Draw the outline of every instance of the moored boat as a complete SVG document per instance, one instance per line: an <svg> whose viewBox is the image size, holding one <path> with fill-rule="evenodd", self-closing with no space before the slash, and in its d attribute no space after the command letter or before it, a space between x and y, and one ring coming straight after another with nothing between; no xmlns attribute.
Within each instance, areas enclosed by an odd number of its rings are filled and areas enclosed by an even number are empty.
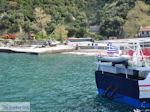
<svg viewBox="0 0 150 112"><path fill-rule="evenodd" d="M135 45L133 52L134 51L136 54L136 63L133 58L135 57L130 58L133 60L129 60L129 58L121 56L115 57L103 57L97 56L96 59L97 68L95 72L95 78L98 91L99 95L102 95L102 97L112 100L128 104L134 106L138 108L150 108L150 66L147 66L149 65L145 63L149 61L144 60L148 58L142 58L143 59L141 62L141 59L140 52L141 52L139 44L138 43L133 45Z"/></svg>

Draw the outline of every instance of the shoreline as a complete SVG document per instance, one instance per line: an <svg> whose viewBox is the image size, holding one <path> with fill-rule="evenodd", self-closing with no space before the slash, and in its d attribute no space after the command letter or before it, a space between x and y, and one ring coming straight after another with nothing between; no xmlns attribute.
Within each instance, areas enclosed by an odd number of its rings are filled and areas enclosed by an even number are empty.
<svg viewBox="0 0 150 112"><path fill-rule="evenodd" d="M52 47L39 48L31 47L0 47L0 52L7 53L21 53L35 55L40 55L49 54L53 54L65 52L71 52L75 50L75 48L73 47L68 46L64 45L58 45L60 46Z"/></svg>
<svg viewBox="0 0 150 112"><path fill-rule="evenodd" d="M71 46L65 45L57 45L59 46L48 47L44 47L38 48L40 47L0 47L0 53L18 53L22 54L37 55L53 54L55 54L59 53L66 54L78 55L91 56L95 56L96 54L101 52L102 53L105 51L101 49L80 49L76 50L76 48Z"/></svg>
<svg viewBox="0 0 150 112"><path fill-rule="evenodd" d="M105 54L105 50L99 49L78 49L80 50L75 50L71 52L65 52L62 54L67 54L78 55L91 56L95 56L99 53L103 54L104 52Z"/></svg>

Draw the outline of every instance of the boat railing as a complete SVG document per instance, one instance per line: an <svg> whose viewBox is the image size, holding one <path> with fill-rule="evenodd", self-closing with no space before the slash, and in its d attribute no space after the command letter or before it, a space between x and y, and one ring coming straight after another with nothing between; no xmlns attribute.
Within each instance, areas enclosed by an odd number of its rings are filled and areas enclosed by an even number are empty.
<svg viewBox="0 0 150 112"><path fill-rule="evenodd" d="M119 52L117 53L107 53L107 49L105 47L105 50L99 50L98 48L97 56L103 56L107 57L114 56L121 56L128 55L130 57L129 64L131 66L135 66L133 67L138 66L142 67L146 66L150 66L150 43L136 43L134 42L131 44L132 43L121 46L121 44L118 49L119 49Z"/></svg>

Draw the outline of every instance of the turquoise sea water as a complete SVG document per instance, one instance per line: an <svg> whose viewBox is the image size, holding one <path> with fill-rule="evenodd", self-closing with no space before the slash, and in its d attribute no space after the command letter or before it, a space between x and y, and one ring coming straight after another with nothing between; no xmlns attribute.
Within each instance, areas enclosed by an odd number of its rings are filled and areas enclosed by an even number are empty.
<svg viewBox="0 0 150 112"><path fill-rule="evenodd" d="M105 99L97 95L97 91L94 74L96 67L94 63L94 57L83 56L69 55L65 54L47 55L38 56L22 54L13 54L1 53L0 56L0 102L31 102L31 112L129 112L133 112L134 108L129 106L126 104L122 104Z"/></svg>

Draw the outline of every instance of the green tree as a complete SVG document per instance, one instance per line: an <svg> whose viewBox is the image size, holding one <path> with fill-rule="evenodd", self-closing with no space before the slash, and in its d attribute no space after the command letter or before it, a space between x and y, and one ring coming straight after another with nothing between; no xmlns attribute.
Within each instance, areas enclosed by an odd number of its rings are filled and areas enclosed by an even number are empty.
<svg viewBox="0 0 150 112"><path fill-rule="evenodd" d="M76 32L76 28L71 27L67 27L68 33L68 37L74 37L75 36L77 31Z"/></svg>
<svg viewBox="0 0 150 112"><path fill-rule="evenodd" d="M106 18L104 22L100 25L100 33L101 35L109 37L110 36L121 36L122 35L122 31L123 29L121 27L123 23L124 25L124 22L122 18L118 17L113 17L115 18Z"/></svg>
<svg viewBox="0 0 150 112"><path fill-rule="evenodd" d="M10 19L10 15L9 15L6 13L2 13L0 16L1 19L0 24L0 30L4 32L4 31L8 29L11 24L9 20Z"/></svg>
<svg viewBox="0 0 150 112"><path fill-rule="evenodd" d="M73 14L67 13L65 18L65 22L68 23L72 22L76 19L71 15Z"/></svg>
<svg viewBox="0 0 150 112"><path fill-rule="evenodd" d="M51 16L47 14L46 14L43 12L45 11L40 8L35 8L35 14L34 12L35 15L36 23L34 23L32 27L36 29L37 30L42 32L43 37L47 35L46 32L45 28L47 27L47 23L51 21Z"/></svg>
<svg viewBox="0 0 150 112"><path fill-rule="evenodd" d="M86 36L87 34L87 32L85 28L81 28L77 30L79 31L76 32L76 37L78 38L82 38Z"/></svg>
<svg viewBox="0 0 150 112"><path fill-rule="evenodd" d="M66 30L64 25L59 24L54 31L55 37L55 39L61 41L62 42L68 39L67 38L68 31Z"/></svg>
<svg viewBox="0 0 150 112"><path fill-rule="evenodd" d="M20 33L23 33L23 28L22 28L25 22L24 21L24 15L21 13L16 13L15 18L15 23L18 25Z"/></svg>

